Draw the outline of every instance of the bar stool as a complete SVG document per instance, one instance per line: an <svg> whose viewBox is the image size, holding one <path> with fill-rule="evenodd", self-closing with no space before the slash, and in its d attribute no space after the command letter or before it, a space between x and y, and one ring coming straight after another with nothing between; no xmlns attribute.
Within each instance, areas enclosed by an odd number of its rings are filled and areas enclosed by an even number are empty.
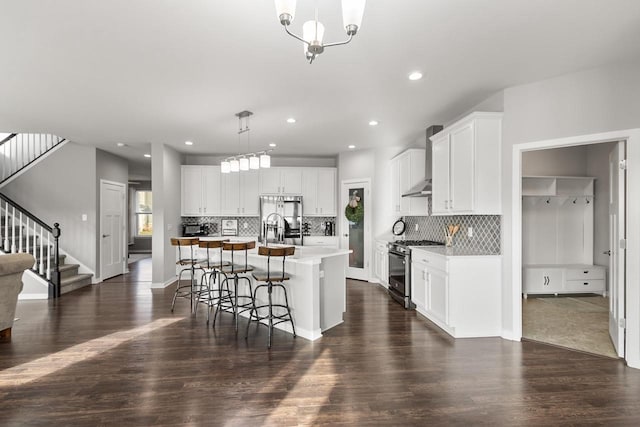
<svg viewBox="0 0 640 427"><path fill-rule="evenodd" d="M171 312L173 312L177 297L185 298L189 298L191 302L191 311L194 312L194 296L199 295L200 290L196 289L197 282L195 272L199 270L205 273L205 271L200 264L205 260L197 260L195 254L194 248L200 244L198 238L171 238L171 245L178 248L178 260L176 264L183 267L178 274L178 284L172 300ZM190 281L189 285L182 285L182 276L185 272L190 274Z"/></svg>
<svg viewBox="0 0 640 427"><path fill-rule="evenodd" d="M257 301L257 293L262 288L266 288L268 293L268 304L260 305L252 307L249 318L249 322L246 329L245 339L248 338L249 325L252 320L256 320L260 325L264 319L268 321L268 348L271 348L272 341L273 327L280 323L287 322L291 322L294 339L296 336L295 327L288 302L287 291L283 282L290 279L285 270L285 265L286 257L294 255L295 251L295 247L259 247L258 252L260 256L267 256L267 273L254 273L253 276L256 282L262 282L262 284L257 285L254 291L253 298L254 302ZM281 304L273 303L273 288L279 288L283 290L285 303ZM282 271L278 272L271 272L271 257L282 257ZM287 310L281 314L274 314L273 307L275 307ZM268 308L268 314L261 316L258 310Z"/></svg>
<svg viewBox="0 0 640 427"><path fill-rule="evenodd" d="M218 298L214 315L213 326L215 328L216 317L220 309L233 312L235 319L235 330L238 331L239 314L249 310L254 306L252 283L251 279L247 274L254 270L254 267L248 264L248 250L255 248L255 241L250 242L237 242L235 243L223 242L223 251L230 252L231 257L231 261L230 265L224 266L220 269L220 274L225 277L220 283L219 287L226 286L228 290L230 280L233 284L233 292L227 297ZM249 295L239 293L239 282L246 280L249 287ZM235 262L238 256L235 252L244 252L244 263L236 264Z"/></svg>
<svg viewBox="0 0 640 427"><path fill-rule="evenodd" d="M223 260L223 243L229 241L228 240L199 240L199 247L206 250L206 259L201 265L205 271L201 279L200 290L198 302L206 303L208 308L207 317L207 325L210 319L211 308L215 305L216 301L224 296L228 298L230 293L229 288L223 289L220 279L220 272L224 266L230 266L229 262ZM216 289L211 285L218 282L218 288Z"/></svg>

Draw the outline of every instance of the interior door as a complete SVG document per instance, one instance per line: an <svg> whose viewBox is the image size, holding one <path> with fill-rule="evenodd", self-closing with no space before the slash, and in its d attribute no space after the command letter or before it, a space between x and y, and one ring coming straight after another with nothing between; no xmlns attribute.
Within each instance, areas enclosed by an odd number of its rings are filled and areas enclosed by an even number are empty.
<svg viewBox="0 0 640 427"><path fill-rule="evenodd" d="M101 270L100 279L104 280L124 273L126 264L125 256L126 234L125 223L126 213L126 185L124 184L101 180L100 203L100 212L101 250L100 254L101 266Z"/></svg>
<svg viewBox="0 0 640 427"><path fill-rule="evenodd" d="M609 334L619 357L625 357L625 298L626 266L626 251L623 243L626 236L625 223L625 217L626 171L621 167L621 163L625 158L625 142L619 142L610 154L609 161L610 184L609 217L610 242L609 259L609 293L610 297L609 320Z"/></svg>
<svg viewBox="0 0 640 427"><path fill-rule="evenodd" d="M368 180L354 180L352 181L343 181L341 195L341 209L338 211L341 218L341 248L351 250L346 275L349 278L360 280L368 280L370 277L371 227L371 208L369 182ZM363 215L361 219L353 221L346 218L345 210L350 201L354 197L359 198L358 203L362 210Z"/></svg>

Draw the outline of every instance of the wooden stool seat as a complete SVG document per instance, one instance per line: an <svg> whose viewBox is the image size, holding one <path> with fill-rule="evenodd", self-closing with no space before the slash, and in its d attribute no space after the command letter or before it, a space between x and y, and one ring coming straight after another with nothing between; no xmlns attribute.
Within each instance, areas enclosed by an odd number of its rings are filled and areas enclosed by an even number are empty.
<svg viewBox="0 0 640 427"><path fill-rule="evenodd" d="M231 274L236 273L241 274L250 272L254 270L254 266L234 265L229 264L224 266L219 270L224 274Z"/></svg>
<svg viewBox="0 0 640 427"><path fill-rule="evenodd" d="M285 281L290 280L290 276L281 272L272 272L270 275L265 272L257 272L252 274L254 279L259 282L268 282L269 280L278 281Z"/></svg>

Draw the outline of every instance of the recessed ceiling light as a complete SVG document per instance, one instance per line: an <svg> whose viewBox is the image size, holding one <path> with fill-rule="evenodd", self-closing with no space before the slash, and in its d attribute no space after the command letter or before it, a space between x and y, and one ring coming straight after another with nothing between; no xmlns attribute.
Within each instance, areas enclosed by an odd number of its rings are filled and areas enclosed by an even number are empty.
<svg viewBox="0 0 640 427"><path fill-rule="evenodd" d="M126 144L120 142L116 144L118 145L116 146L120 147L124 147Z"/></svg>
<svg viewBox="0 0 640 427"><path fill-rule="evenodd" d="M420 80L423 76L423 74L422 73L418 71L411 72L408 77L410 78L409 79L413 81Z"/></svg>
<svg viewBox="0 0 640 427"><path fill-rule="evenodd" d="M370 122L369 120L369 125L372 126L376 126L380 123L379 122L375 120L371 120Z"/></svg>
<svg viewBox="0 0 640 427"><path fill-rule="evenodd" d="M270 143L269 146L271 147L275 147L278 145L275 143Z"/></svg>
<svg viewBox="0 0 640 427"><path fill-rule="evenodd" d="M185 145L191 146L195 144L191 141L185 141Z"/></svg>
<svg viewBox="0 0 640 427"><path fill-rule="evenodd" d="M144 157L149 158L151 158L151 154L147 154L149 153L145 154L144 153Z"/></svg>
<svg viewBox="0 0 640 427"><path fill-rule="evenodd" d="M287 122L287 123L291 124L296 123L296 119L292 117L291 117L286 120Z"/></svg>
<svg viewBox="0 0 640 427"><path fill-rule="evenodd" d="M354 149L357 147L354 145L349 145L348 148L350 149Z"/></svg>

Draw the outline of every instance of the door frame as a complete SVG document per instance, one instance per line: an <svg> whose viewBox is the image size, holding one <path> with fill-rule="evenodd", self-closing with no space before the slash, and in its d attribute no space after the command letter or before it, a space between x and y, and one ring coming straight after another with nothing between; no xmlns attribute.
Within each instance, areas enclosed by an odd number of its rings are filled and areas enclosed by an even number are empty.
<svg viewBox="0 0 640 427"><path fill-rule="evenodd" d="M339 193L340 206L337 209L339 229L339 244L341 248L344 234L343 226L344 220L343 216L344 214L342 206L346 206L347 201L343 200L343 189L345 185L351 185L359 183L366 184L368 190L367 201L367 206L372 207L373 205L373 198L371 188L371 178L362 178L358 179L349 179L341 180L340 184ZM364 271L366 279L363 280L371 281L372 263L371 255L372 251L372 225L371 221L372 209L368 208L369 213L365 212L364 248L365 252L364 256L365 266Z"/></svg>
<svg viewBox="0 0 640 427"><path fill-rule="evenodd" d="M102 260L102 250L103 220L103 185L106 184L122 187L125 194L122 212L123 224L124 226L122 232L122 253L126 255L128 243L127 230L127 209L128 199L127 184L115 181L100 179L100 201L99 220L98 249L98 258L100 265L100 281L102 281L104 277L104 266ZM127 273L127 264L126 259L123 262L123 269L122 274Z"/></svg>
<svg viewBox="0 0 640 427"><path fill-rule="evenodd" d="M619 141L626 141L628 169L627 167L626 210L627 243L626 258L626 276L625 296L626 326L625 359L628 366L640 369L640 263L636 261L640 259L640 197L632 197L633 194L640 194L640 167L633 167L640 164L640 129L624 130L522 143L513 145L511 180L512 178L511 201L512 222L511 227L512 254L511 289L512 293L511 314L513 321L513 339L519 341L522 337L522 188L522 153L527 151L587 145Z"/></svg>

